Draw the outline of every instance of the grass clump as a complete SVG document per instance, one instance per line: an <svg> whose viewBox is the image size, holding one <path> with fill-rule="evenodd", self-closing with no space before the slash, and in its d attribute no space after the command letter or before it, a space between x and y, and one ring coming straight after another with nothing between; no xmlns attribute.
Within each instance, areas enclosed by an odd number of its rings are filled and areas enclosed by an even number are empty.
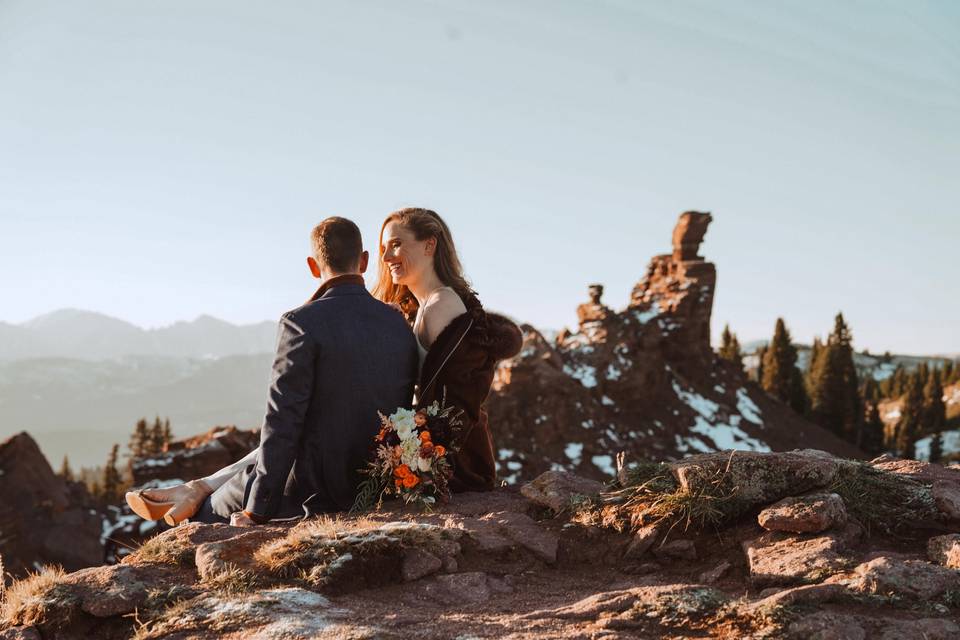
<svg viewBox="0 0 960 640"><path fill-rule="evenodd" d="M647 462L629 469L623 483L608 491L601 493L599 498L582 507L573 518L577 522L613 528L619 531L634 530L647 525L673 527L682 525L685 530L691 527L699 529L724 524L738 518L751 506L739 498L739 489L729 472L729 466L717 471L715 476L696 484L695 489L685 489L677 483L668 464Z"/></svg>
<svg viewBox="0 0 960 640"><path fill-rule="evenodd" d="M195 547L187 539L172 535L161 534L148 540L139 547L132 556L136 559L143 562L176 565L194 565Z"/></svg>
<svg viewBox="0 0 960 640"><path fill-rule="evenodd" d="M205 579L203 585L222 595L230 596L251 593L264 585L263 579L254 572L242 569L236 565L228 564L225 569Z"/></svg>
<svg viewBox="0 0 960 640"><path fill-rule="evenodd" d="M0 622L11 626L28 625L48 625L54 627L66 626L70 620L74 605L78 603L77 599L62 582L66 574L60 566L45 566L35 573L14 582L5 590L4 597L0 606Z"/></svg>
<svg viewBox="0 0 960 640"><path fill-rule="evenodd" d="M863 462L845 461L841 466L829 490L841 496L849 513L866 527L868 535L874 528L892 536L923 521L931 522L940 519L930 488L922 483L907 477L877 468Z"/></svg>

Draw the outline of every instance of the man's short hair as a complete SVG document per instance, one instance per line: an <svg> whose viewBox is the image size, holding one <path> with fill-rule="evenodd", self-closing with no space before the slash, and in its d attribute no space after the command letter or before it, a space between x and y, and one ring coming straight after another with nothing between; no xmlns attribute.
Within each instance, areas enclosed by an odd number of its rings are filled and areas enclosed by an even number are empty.
<svg viewBox="0 0 960 640"><path fill-rule="evenodd" d="M358 267L362 252L362 240L360 230L354 222L342 217L330 217L319 223L311 232L311 242L315 259L322 265L337 273L344 273L354 271Z"/></svg>

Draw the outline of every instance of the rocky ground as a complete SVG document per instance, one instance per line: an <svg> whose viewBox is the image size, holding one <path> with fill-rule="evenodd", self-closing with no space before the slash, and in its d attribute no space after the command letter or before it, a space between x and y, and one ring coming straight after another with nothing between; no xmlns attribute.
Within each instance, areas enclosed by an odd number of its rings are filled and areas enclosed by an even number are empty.
<svg viewBox="0 0 960 640"><path fill-rule="evenodd" d="M725 452L694 456L676 462L619 469L618 481L606 486L562 471L547 472L529 484L484 494L463 494L431 514L392 505L374 513L244 529L220 525L186 524L155 537L117 565L91 568L67 574L50 569L8 587L3 603L0 639L103 638L607 638L960 638L960 469L886 458L868 464L841 459L813 449L783 453Z"/></svg>

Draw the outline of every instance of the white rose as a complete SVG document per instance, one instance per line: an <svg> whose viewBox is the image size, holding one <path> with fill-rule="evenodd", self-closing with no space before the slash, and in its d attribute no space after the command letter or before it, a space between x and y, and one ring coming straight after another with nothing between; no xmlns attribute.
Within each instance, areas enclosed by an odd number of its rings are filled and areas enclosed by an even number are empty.
<svg viewBox="0 0 960 640"><path fill-rule="evenodd" d="M414 419L414 412L406 409L398 409L394 414L389 417L397 433L401 440L407 440L414 434L416 426Z"/></svg>
<svg viewBox="0 0 960 640"><path fill-rule="evenodd" d="M417 464L420 472L429 472L431 467L431 460L426 458L420 457L418 455Z"/></svg>
<svg viewBox="0 0 960 640"><path fill-rule="evenodd" d="M420 445L419 441L416 439L409 439L401 442L401 447L402 451L401 458L402 462L413 470L418 468L419 449Z"/></svg>

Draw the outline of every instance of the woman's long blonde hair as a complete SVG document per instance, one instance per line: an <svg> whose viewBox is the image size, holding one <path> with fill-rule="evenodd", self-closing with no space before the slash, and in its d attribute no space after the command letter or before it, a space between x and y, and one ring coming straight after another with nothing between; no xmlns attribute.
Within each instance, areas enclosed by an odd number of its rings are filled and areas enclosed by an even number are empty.
<svg viewBox="0 0 960 640"><path fill-rule="evenodd" d="M447 286L452 287L465 302L475 294L463 274L463 269L456 250L450 230L441 217L434 211L422 208L404 208L389 214L382 225L378 241L378 279L372 294L378 299L387 303L398 303L407 313L418 306L413 295L405 285L398 285L393 283L388 265L383 261L384 248L382 242L385 227L392 222L397 222L404 228L412 232L415 238L419 241L436 238L436 247L433 258L434 269L439 279Z"/></svg>

